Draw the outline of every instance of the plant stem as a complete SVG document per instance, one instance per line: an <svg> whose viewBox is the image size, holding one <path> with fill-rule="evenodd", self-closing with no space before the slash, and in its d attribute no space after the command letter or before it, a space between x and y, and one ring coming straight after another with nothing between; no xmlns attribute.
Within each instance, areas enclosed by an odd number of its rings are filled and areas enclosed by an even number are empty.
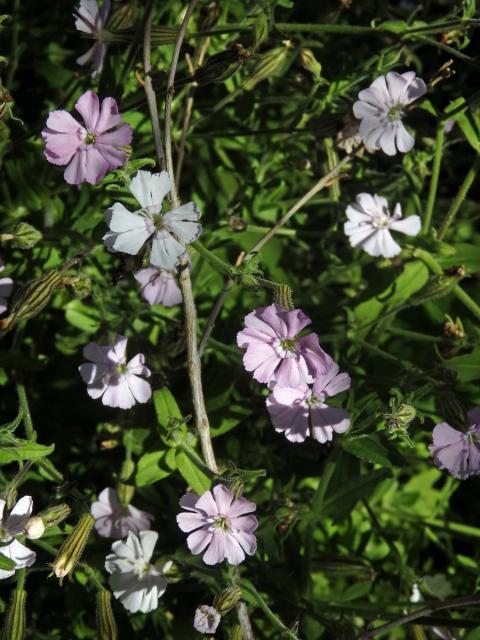
<svg viewBox="0 0 480 640"><path fill-rule="evenodd" d="M435 203L438 184L443 151L444 135L444 122L439 122L437 126L436 142L434 159L429 191L422 232L425 234L428 233L430 226Z"/></svg>
<svg viewBox="0 0 480 640"><path fill-rule="evenodd" d="M366 631L359 635L356 640L370 640L377 635L396 628L400 626L429 615L437 611L461 607L480 605L480 595L472 595L461 597L448 599L439 603L435 603L425 607L420 608L413 612L405 615L393 621Z"/></svg>
<svg viewBox="0 0 480 640"><path fill-rule="evenodd" d="M20 408L22 415L27 439L31 440L35 438L35 433L32 420L25 388L23 382L18 381L16 385L17 392Z"/></svg>
<svg viewBox="0 0 480 640"><path fill-rule="evenodd" d="M453 287L452 292L463 305L480 321L480 306L458 285ZM422 249L415 249L413 256L421 260L435 275L443 275L444 271L440 265L430 253Z"/></svg>
<svg viewBox="0 0 480 640"><path fill-rule="evenodd" d="M156 95L153 89L150 75L151 69L151 34L152 16L153 2L150 3L146 10L148 14L145 24L144 36L143 55L145 79L144 80L144 88L150 115L154 140L155 148L160 168L165 170L165 159L159 123Z"/></svg>
<svg viewBox="0 0 480 640"><path fill-rule="evenodd" d="M194 248L197 252L205 258L214 269L221 273L230 277L234 275L234 270L230 266L230 265L219 258L211 251L204 246L200 241L196 240L189 245Z"/></svg>
<svg viewBox="0 0 480 640"><path fill-rule="evenodd" d="M478 172L480 168L480 154L477 154L473 163L470 169L467 173L459 190L451 205L449 210L440 228L438 235L438 240L443 240L444 237L449 227L453 221L469 191Z"/></svg>
<svg viewBox="0 0 480 640"><path fill-rule="evenodd" d="M18 592L23 590L25 585L26 575L26 570L27 569L23 568L22 569L18 569L16 572L16 585L15 590Z"/></svg>
<svg viewBox="0 0 480 640"><path fill-rule="evenodd" d="M238 583L242 590L251 595L264 613L267 619L271 622L274 627L283 633L285 637L291 640L299 640L296 634L288 628L272 610L268 606L262 595L257 590L249 581L241 579Z"/></svg>

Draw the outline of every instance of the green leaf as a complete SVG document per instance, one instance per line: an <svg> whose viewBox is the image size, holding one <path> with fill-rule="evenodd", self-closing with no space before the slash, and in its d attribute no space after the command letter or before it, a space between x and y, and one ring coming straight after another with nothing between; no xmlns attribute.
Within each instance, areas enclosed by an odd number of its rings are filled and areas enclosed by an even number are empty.
<svg viewBox="0 0 480 640"><path fill-rule="evenodd" d="M446 366L456 372L460 381L463 382L472 382L480 379L480 347L477 347L469 354L453 357L446 361Z"/></svg>
<svg viewBox="0 0 480 640"><path fill-rule="evenodd" d="M74 299L65 305L65 315L68 322L73 326L87 333L93 333L97 332L100 326L100 318L97 310L88 306L78 299Z"/></svg>
<svg viewBox="0 0 480 640"><path fill-rule="evenodd" d="M187 454L183 451L177 450L176 455L176 460L178 467L178 469L185 480L195 492L200 495L210 489L210 480L206 474L198 468Z"/></svg>
<svg viewBox="0 0 480 640"><path fill-rule="evenodd" d="M53 452L55 445L42 445L32 441L16 439L14 446L9 446L4 444L0 446L0 464L7 464L16 461L35 460L49 455Z"/></svg>
<svg viewBox="0 0 480 640"><path fill-rule="evenodd" d="M339 519L347 515L354 507L357 501L370 495L377 485L389 475L388 470L377 470L362 476L351 477L339 486L336 485L326 498L322 507L322 516L327 516Z"/></svg>
<svg viewBox="0 0 480 640"><path fill-rule="evenodd" d="M0 554L0 570L9 571L14 570L16 566L16 565L15 561L10 558L9 558L2 554Z"/></svg>
<svg viewBox="0 0 480 640"><path fill-rule="evenodd" d="M361 459L372 463L391 468L392 464L388 457L388 451L381 443L377 435L366 435L355 436L342 439L342 445L343 449Z"/></svg>
<svg viewBox="0 0 480 640"><path fill-rule="evenodd" d="M165 429L171 425L172 419L183 420L182 414L174 397L166 386L160 389L155 391L153 395L154 404L157 418L157 424Z"/></svg>
<svg viewBox="0 0 480 640"><path fill-rule="evenodd" d="M166 458L169 451L158 451L144 454L138 461L135 479L135 483L137 487L140 487L152 484L161 480L169 476L172 472L172 470L167 463Z"/></svg>

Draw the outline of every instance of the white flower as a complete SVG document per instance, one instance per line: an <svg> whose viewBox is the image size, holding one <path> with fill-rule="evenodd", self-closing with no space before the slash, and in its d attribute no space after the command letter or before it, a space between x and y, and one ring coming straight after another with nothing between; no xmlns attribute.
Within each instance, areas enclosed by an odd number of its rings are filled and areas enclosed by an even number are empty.
<svg viewBox="0 0 480 640"><path fill-rule="evenodd" d="M161 565L152 565L150 561L158 538L158 533L151 531L141 531L138 536L130 531L126 541L115 541L112 546L112 553L106 557L105 568L110 574L109 583L115 596L127 610L133 613L139 611L146 613L155 610L158 606L158 600L166 590L167 582L163 574L170 568L172 563L168 562Z"/></svg>
<svg viewBox="0 0 480 640"><path fill-rule="evenodd" d="M353 111L356 118L360 119L359 133L363 141L368 147L376 150L381 149L388 155L392 156L396 154L397 150L404 153L411 150L414 145L414 139L403 124L404 108L425 94L427 90L425 82L412 71L401 74L391 71L385 76L381 76L372 83L369 88L359 92L358 96L359 100L353 105Z"/></svg>
<svg viewBox="0 0 480 640"><path fill-rule="evenodd" d="M6 311L8 306L7 298L9 298L12 292L13 288L13 280L8 277L4 278L0 278L0 314ZM0 272L4 270L4 262L0 256Z"/></svg>
<svg viewBox="0 0 480 640"><path fill-rule="evenodd" d="M359 246L371 256L381 256L390 258L399 254L402 248L393 240L390 230L394 230L409 235L414 236L419 233L421 226L420 216L414 215L402 219L401 207L399 203L396 204L393 216L389 212L387 200L381 196L362 193L357 195L356 202L349 205L346 210L348 220L344 225L345 234L349 236L349 240L352 247Z"/></svg>
<svg viewBox="0 0 480 640"><path fill-rule="evenodd" d="M194 627L199 633L206 634L214 634L221 620L221 616L217 610L214 607L206 605L202 605L196 608L194 619Z"/></svg>
<svg viewBox="0 0 480 640"><path fill-rule="evenodd" d="M17 540L16 536L23 534L32 511L33 502L31 496L25 496L18 501L6 518L4 513L6 504L5 500L0 500L0 553L15 562L15 568L11 570L4 570L0 569L0 580L14 575L16 569L24 568L33 565L36 559L36 553L30 550Z"/></svg>
<svg viewBox="0 0 480 640"><path fill-rule="evenodd" d="M83 350L83 356L90 361L79 366L79 371L83 380L87 385L87 394L94 399L102 398L102 403L106 406L129 409L136 403L146 403L151 398L151 385L139 376L149 377L151 372L145 365L145 358L143 354L139 353L127 363L126 350L128 339L118 334L113 345L104 346L94 343L87 344Z"/></svg>
<svg viewBox="0 0 480 640"><path fill-rule="evenodd" d="M106 221L110 229L103 238L108 249L136 255L148 239L152 237L150 260L152 265L170 270L174 269L186 253L186 246L200 236L202 228L198 221L201 215L196 205L190 202L166 213L162 213L162 204L165 197L172 187L169 175L165 170L156 175L146 171L138 171L130 185L130 190L143 208L131 213L120 203L116 202L106 213Z"/></svg>

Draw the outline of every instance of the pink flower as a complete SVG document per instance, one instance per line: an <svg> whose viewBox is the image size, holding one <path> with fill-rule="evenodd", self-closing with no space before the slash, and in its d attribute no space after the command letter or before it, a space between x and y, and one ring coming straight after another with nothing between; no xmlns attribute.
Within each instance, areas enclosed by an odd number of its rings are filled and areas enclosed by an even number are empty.
<svg viewBox="0 0 480 640"><path fill-rule="evenodd" d="M86 91L74 106L83 119L83 126L66 111L62 110L54 111L49 114L42 136L45 142L45 155L48 161L57 165L67 165L64 174L65 181L70 184L79 184L85 181L91 184L97 184L108 171L121 167L126 161L126 152L122 147L130 144L132 139L132 128L123 122L115 99L110 97L105 98L100 105L98 96L93 91Z"/></svg>
<svg viewBox="0 0 480 640"><path fill-rule="evenodd" d="M480 475L480 406L467 413L470 426L466 433L455 429L445 422L437 424L433 430L433 441L429 448L435 463L439 468L448 470L451 475L459 479L465 479L472 475Z"/></svg>
<svg viewBox="0 0 480 640"><path fill-rule="evenodd" d="M118 495L115 489L111 488L105 488L99 495L98 500L91 505L91 513L96 520L95 527L98 533L101 537L120 539L127 537L129 532L137 534L141 531L150 529L154 516L147 512L139 510L131 505L122 506L119 501Z"/></svg>
<svg viewBox="0 0 480 640"><path fill-rule="evenodd" d="M101 397L103 405L125 409L131 408L136 402L143 403L147 402L151 396L151 389L150 384L138 376L150 377L150 371L145 365L145 359L143 354L138 354L127 363L126 354L127 338L118 334L115 345L108 346L102 346L95 343L90 343L83 348L83 356L91 361L80 365L79 370L83 380L87 385L87 391L90 397L96 399Z"/></svg>
<svg viewBox="0 0 480 640"><path fill-rule="evenodd" d="M104 0L101 10L95 0L80 0L80 4L74 13L76 29L95 41L85 54L77 58L77 64L82 65L91 62L93 71L91 76L94 77L101 72L106 54L107 46L102 39L104 36L103 30L110 10L110 0Z"/></svg>
<svg viewBox="0 0 480 640"><path fill-rule="evenodd" d="M181 530L190 534L187 539L188 547L193 554L199 554L206 550L203 556L204 562L209 565L218 564L226 558L229 564L236 565L242 562L245 558L245 553L252 556L256 551L256 539L253 533L258 525L256 517L252 514L256 509L256 505L244 498L235 498L232 492L223 485L216 485L212 491L207 491L200 497L192 492L185 494L180 501L180 505L187 511L180 513L177 517L177 522Z"/></svg>
<svg viewBox="0 0 480 640"><path fill-rule="evenodd" d="M7 310L8 306L7 298L9 298L12 292L13 288L13 280L8 277L4 278L0 278L0 314L5 312ZM0 272L4 271L4 263L0 256Z"/></svg>
<svg viewBox="0 0 480 640"><path fill-rule="evenodd" d="M141 270L136 273L134 277L141 285L141 293L143 297L150 305L159 304L169 307L182 303L182 295L174 276L171 272L158 268L150 267Z"/></svg>
<svg viewBox="0 0 480 640"><path fill-rule="evenodd" d="M350 424L349 413L344 409L330 406L326 403L327 399L349 388L351 383L350 376L346 373L339 373L339 366L332 359L327 356L329 361L327 373L317 376L312 388L304 385L294 388L275 385L271 394L267 400L267 407L273 424L277 432L284 432L286 438L292 442L302 442L309 436L322 444L333 439L333 433L343 433L348 430Z"/></svg>
<svg viewBox="0 0 480 640"><path fill-rule="evenodd" d="M300 309L288 311L278 304L273 304L267 307L258 308L246 316L244 330L237 334L237 345L246 350L243 360L246 370L252 372L255 379L262 383L276 382L281 386L296 387L302 384L311 383L317 375L326 372L326 355L319 345L318 337L314 332L301 337L298 335L311 321Z"/></svg>
<svg viewBox="0 0 480 640"><path fill-rule="evenodd" d="M214 634L221 620L221 616L217 610L213 607L208 605L201 605L195 610L194 625L195 630L202 634Z"/></svg>

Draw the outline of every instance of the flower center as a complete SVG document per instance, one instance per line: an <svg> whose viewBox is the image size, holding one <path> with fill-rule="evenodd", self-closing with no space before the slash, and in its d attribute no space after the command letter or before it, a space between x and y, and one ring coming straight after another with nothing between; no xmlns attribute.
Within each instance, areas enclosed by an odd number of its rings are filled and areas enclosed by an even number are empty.
<svg viewBox="0 0 480 640"><path fill-rule="evenodd" d="M12 541L12 537L7 530L7 529L2 526L0 526L0 542L5 543Z"/></svg>
<svg viewBox="0 0 480 640"><path fill-rule="evenodd" d="M387 112L387 117L390 122L396 122L401 120L403 116L404 112L404 105L400 104L397 104L389 109L388 114Z"/></svg>
<svg viewBox="0 0 480 640"><path fill-rule="evenodd" d="M85 139L85 143L89 145L94 144L96 140L96 134L92 132L87 132L86 138Z"/></svg>
<svg viewBox="0 0 480 640"><path fill-rule="evenodd" d="M389 227L390 223L390 216L387 210L384 209L383 211L376 214L374 219L373 222L373 226L379 229L383 229Z"/></svg>
<svg viewBox="0 0 480 640"><path fill-rule="evenodd" d="M164 215L156 213L158 214L154 215L153 222L154 226L157 231L159 231L164 228L163 216Z"/></svg>
<svg viewBox="0 0 480 640"><path fill-rule="evenodd" d="M221 515L216 517L213 520L213 527L220 529L224 531L228 531L230 528L229 518L226 516Z"/></svg>
<svg viewBox="0 0 480 640"><path fill-rule="evenodd" d="M136 559L133 564L133 570L135 574L142 578L152 570L152 565L149 563L141 559Z"/></svg>
<svg viewBox="0 0 480 640"><path fill-rule="evenodd" d="M307 405L310 407L312 407L323 401L323 398L319 398L312 393L306 400Z"/></svg>
<svg viewBox="0 0 480 640"><path fill-rule="evenodd" d="M280 339L280 345L283 350L287 352L296 352L297 348L295 339L287 338L283 339Z"/></svg>

